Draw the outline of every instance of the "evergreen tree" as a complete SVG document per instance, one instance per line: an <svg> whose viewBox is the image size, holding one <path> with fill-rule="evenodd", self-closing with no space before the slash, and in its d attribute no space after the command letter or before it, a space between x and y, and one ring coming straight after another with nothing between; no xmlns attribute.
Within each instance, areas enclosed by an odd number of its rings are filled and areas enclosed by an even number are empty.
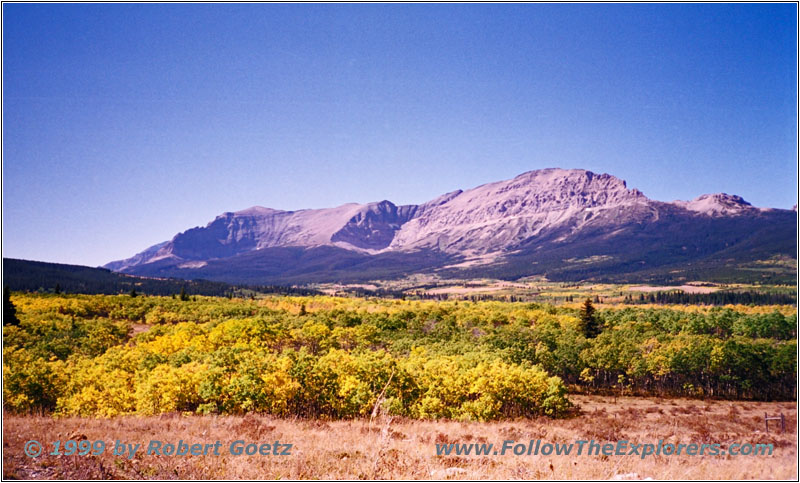
<svg viewBox="0 0 800 483"><path fill-rule="evenodd" d="M189 297L186 292L185 287L181 287L181 289L179 297L181 301L188 301L189 299Z"/></svg>
<svg viewBox="0 0 800 483"><path fill-rule="evenodd" d="M4 287L3 304L3 325L19 325L19 321L16 315L16 308L10 299L11 292L8 286Z"/></svg>
<svg viewBox="0 0 800 483"><path fill-rule="evenodd" d="M583 307L581 309L580 314L581 328L583 333L586 338L595 338L600 332L600 326L595 314L595 309L590 298L587 298L584 303Z"/></svg>
<svg viewBox="0 0 800 483"><path fill-rule="evenodd" d="M130 292L130 297L134 298L138 295L134 287Z"/></svg>
<svg viewBox="0 0 800 483"><path fill-rule="evenodd" d="M59 283L57 283L54 290L54 293L58 295L59 294L61 294L61 287Z"/></svg>

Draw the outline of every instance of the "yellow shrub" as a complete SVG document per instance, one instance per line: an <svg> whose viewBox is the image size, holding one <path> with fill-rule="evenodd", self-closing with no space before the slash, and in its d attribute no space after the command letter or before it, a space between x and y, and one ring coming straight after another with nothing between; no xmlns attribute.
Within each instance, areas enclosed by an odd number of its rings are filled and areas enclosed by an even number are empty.
<svg viewBox="0 0 800 483"><path fill-rule="evenodd" d="M198 392L201 376L206 367L194 361L177 368L166 364L159 365L148 373L140 373L137 381L135 394L136 402L136 409L139 414L148 415L177 411L193 411L200 403Z"/></svg>

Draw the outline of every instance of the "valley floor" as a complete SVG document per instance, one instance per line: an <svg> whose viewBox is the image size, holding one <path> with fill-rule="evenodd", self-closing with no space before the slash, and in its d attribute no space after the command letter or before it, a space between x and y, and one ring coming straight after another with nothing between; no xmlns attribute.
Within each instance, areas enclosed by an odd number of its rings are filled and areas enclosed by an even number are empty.
<svg viewBox="0 0 800 483"><path fill-rule="evenodd" d="M282 419L250 414L243 416L183 416L176 414L148 417L122 417L106 419L6 415L3 422L3 479L490 479L694 479L797 479L797 402L778 403L586 396L571 396L581 409L575 417L555 420L546 418L480 423L444 421L420 421L379 417L374 420L334 421ZM496 451L508 440L528 446L530 440L541 440L541 444L574 444L578 439L604 442L626 440L634 444L718 444L726 454L733 444L773 444L772 456L692 455L607 456L583 454L557 455L514 455L510 447L505 455L437 455L437 445L458 444L493 444ZM145 450L151 439L178 445L180 439L189 444L221 442L220 455L190 456L145 455ZM97 456L51 456L54 440L85 439L90 442L105 440L105 451ZM292 444L291 455L230 455L230 444L239 439L247 443ZM142 445L132 459L112 454L115 441ZM44 453L35 460L24 455L23 448L29 439L44 443ZM786 434L780 434L779 425L772 423L768 434L764 428L764 414L786 416Z"/></svg>

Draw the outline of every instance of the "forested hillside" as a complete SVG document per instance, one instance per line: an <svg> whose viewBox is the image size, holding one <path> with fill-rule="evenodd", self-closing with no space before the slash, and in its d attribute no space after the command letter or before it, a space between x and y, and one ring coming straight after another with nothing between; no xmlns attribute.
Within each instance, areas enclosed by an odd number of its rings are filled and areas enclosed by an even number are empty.
<svg viewBox="0 0 800 483"><path fill-rule="evenodd" d="M140 294L157 295L176 295L182 292L192 295L226 296L234 293L253 292L304 295L313 295L315 291L302 288L298 289L287 286L263 286L232 285L227 283L202 280L190 280L140 277L118 273L102 268L3 258L3 285L15 291L96 294L128 294L133 291Z"/></svg>

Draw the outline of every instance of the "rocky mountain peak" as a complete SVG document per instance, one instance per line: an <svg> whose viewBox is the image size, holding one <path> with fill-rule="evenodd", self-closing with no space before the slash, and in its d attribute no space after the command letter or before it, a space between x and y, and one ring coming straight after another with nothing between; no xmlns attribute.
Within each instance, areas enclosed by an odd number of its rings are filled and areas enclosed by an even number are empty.
<svg viewBox="0 0 800 483"><path fill-rule="evenodd" d="M716 215L734 215L753 208L751 204L738 195L730 195L726 193L718 193L714 194L704 194L689 202L680 201L674 203L690 211L711 216Z"/></svg>
<svg viewBox="0 0 800 483"><path fill-rule="evenodd" d="M222 215L245 216L257 216L270 215L282 212L281 210L277 210L270 208L259 206L252 206L252 207L232 213L228 211Z"/></svg>
<svg viewBox="0 0 800 483"><path fill-rule="evenodd" d="M624 181L607 174L597 174L586 170L551 168L526 172L512 179L482 185L447 198L419 213L398 231L390 246L394 249L434 246L441 251L450 252L487 253L501 251L542 233L565 225L578 223L577 218L584 219L585 210L606 210L649 202L638 190L628 190Z"/></svg>
<svg viewBox="0 0 800 483"><path fill-rule="evenodd" d="M590 233L610 236L631 227L649 226L661 219L684 218L692 223L761 212L740 197L723 193L703 195L693 200L664 203L650 200L636 189L628 189L625 181L609 174L600 174L582 169L549 168L525 172L511 179L489 183L470 189L450 192L420 205L398 206L388 200L364 204L351 203L332 208L285 211L257 206L234 212L225 212L204 227L197 227L178 234L170 241L152 247L129 259L107 265L120 271L153 263L176 263L181 268L196 263L225 259L263 250L292 247L307 249L318 247L338 248L373 255L389 252L413 253L426 250L439 256L474 257L488 259L548 243L571 243Z"/></svg>
<svg viewBox="0 0 800 483"><path fill-rule="evenodd" d="M598 174L582 169L571 169L549 168L526 172L507 182L499 182L502 186L499 192L516 190L528 193L548 193L545 198L563 205L594 206L602 204L629 201L642 201L646 199L642 193L637 190L628 190L625 181L609 174Z"/></svg>

